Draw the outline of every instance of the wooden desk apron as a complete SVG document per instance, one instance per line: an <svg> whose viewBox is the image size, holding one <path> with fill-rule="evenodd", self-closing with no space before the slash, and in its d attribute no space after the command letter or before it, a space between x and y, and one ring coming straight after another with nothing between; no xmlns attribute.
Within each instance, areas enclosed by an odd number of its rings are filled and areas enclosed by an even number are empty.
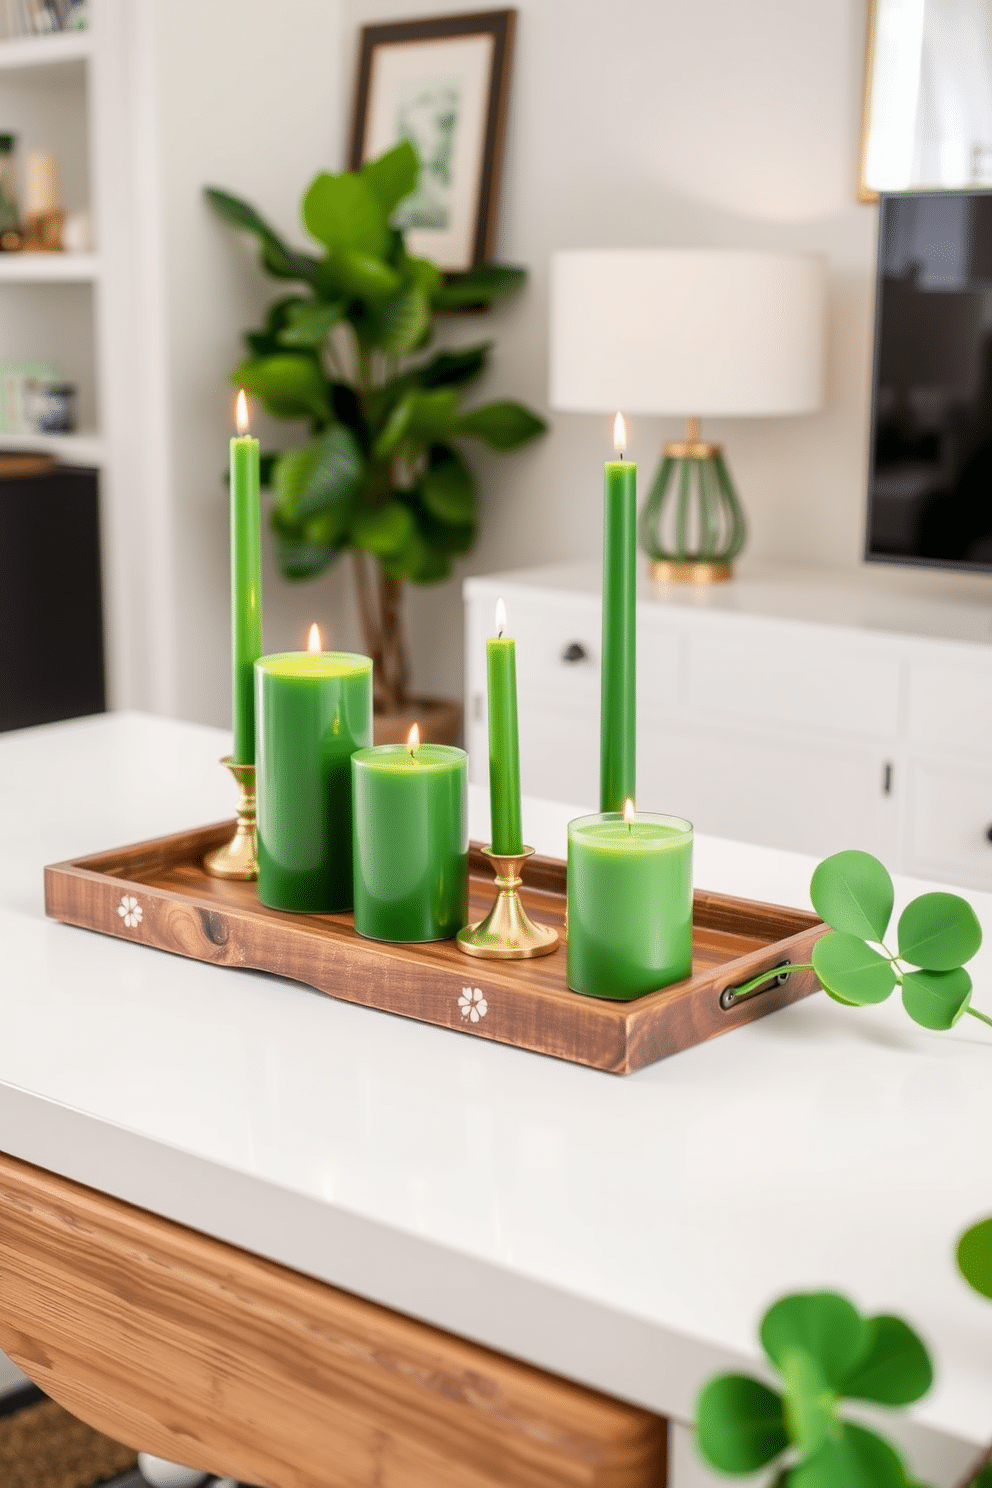
<svg viewBox="0 0 992 1488"><path fill-rule="evenodd" d="M666 1422L654 1415L540 1371L0 1153L0 1346L40 1386L83 1420L136 1448L275 1488L386 1488L586 1488L662 1488L666 1474Z"/></svg>

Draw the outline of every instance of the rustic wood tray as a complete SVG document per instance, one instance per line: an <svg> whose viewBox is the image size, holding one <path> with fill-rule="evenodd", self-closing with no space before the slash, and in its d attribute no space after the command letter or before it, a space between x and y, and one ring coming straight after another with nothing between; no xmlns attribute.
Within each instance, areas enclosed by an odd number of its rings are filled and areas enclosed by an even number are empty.
<svg viewBox="0 0 992 1488"><path fill-rule="evenodd" d="M628 1073L774 1011L814 991L818 985L812 972L783 973L785 964L809 962L812 945L827 928L811 913L696 890L694 897L693 976L673 986L624 1004L571 993L565 982L565 951L526 962L500 962L466 957L452 941L420 945L395 945L366 940L355 934L351 914L295 915L260 906L254 885L217 880L204 873L202 856L231 837L233 822L226 822L46 867L46 912L55 919L199 960L278 974L348 1001L616 1073ZM533 918L558 928L564 942L565 863L535 856L526 864L523 900ZM474 843L470 853L470 910L472 920L483 917L494 897L492 870ZM737 1003L731 990L768 968L769 987Z"/></svg>

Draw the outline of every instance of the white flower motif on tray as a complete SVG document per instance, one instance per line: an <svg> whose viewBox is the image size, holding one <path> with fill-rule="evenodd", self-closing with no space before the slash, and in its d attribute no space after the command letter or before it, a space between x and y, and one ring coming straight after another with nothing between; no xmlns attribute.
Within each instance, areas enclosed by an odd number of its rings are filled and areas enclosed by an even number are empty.
<svg viewBox="0 0 992 1488"><path fill-rule="evenodd" d="M131 895L123 895L118 906L118 914L122 917L125 927L134 928L142 922L143 914L141 906L136 898Z"/></svg>
<svg viewBox="0 0 992 1488"><path fill-rule="evenodd" d="M480 989L467 986L462 989L458 1002L462 1017L476 1023L486 1016L488 1009L488 1005L485 997Z"/></svg>

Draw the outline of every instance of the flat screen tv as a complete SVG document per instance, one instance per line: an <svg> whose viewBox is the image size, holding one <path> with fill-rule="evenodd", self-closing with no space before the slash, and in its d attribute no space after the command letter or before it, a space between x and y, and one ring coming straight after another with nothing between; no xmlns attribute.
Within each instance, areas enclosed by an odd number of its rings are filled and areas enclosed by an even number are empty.
<svg viewBox="0 0 992 1488"><path fill-rule="evenodd" d="M881 197L866 555L867 559L992 572L992 191L899 193Z"/></svg>

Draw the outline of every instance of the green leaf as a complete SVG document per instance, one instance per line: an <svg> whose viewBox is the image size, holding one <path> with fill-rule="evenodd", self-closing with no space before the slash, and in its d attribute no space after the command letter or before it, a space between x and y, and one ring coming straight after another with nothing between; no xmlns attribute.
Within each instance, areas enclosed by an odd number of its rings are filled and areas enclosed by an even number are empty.
<svg viewBox="0 0 992 1488"><path fill-rule="evenodd" d="M828 994L849 1005L860 1006L882 1002L890 995L896 983L896 975L891 962L857 936L844 932L829 932L814 944L811 959L818 978Z"/></svg>
<svg viewBox="0 0 992 1488"><path fill-rule="evenodd" d="M804 1459L792 1470L789 1481L791 1488L909 1488L904 1463L893 1447L883 1438L856 1425L844 1422L836 1439L828 1439L815 1454Z"/></svg>
<svg viewBox="0 0 992 1488"><path fill-rule="evenodd" d="M396 356L411 352L421 341L430 323L430 307L423 289L414 284L407 287L398 296L370 305L363 320L363 339L369 344Z"/></svg>
<svg viewBox="0 0 992 1488"><path fill-rule="evenodd" d="M290 248L281 237L250 204L217 187L205 187L205 195L212 206L229 223L254 235L262 248L262 264L273 277L301 280L312 284L320 272L320 260Z"/></svg>
<svg viewBox="0 0 992 1488"><path fill-rule="evenodd" d="M441 351L416 371L421 387L432 388L447 385L463 385L475 378L485 369L494 342L490 341L457 351Z"/></svg>
<svg viewBox="0 0 992 1488"><path fill-rule="evenodd" d="M331 251L353 250L376 259L383 259L389 243L387 217L366 177L347 171L337 175L319 173L310 184L303 198L302 213L307 231Z"/></svg>
<svg viewBox="0 0 992 1488"><path fill-rule="evenodd" d="M766 1312L760 1327L761 1342L771 1362L781 1369L787 1352L801 1349L817 1363L827 1385L836 1390L844 1377L867 1351L869 1336L867 1322L849 1300L838 1294L828 1292L793 1293L781 1299Z"/></svg>
<svg viewBox="0 0 992 1488"><path fill-rule="evenodd" d="M284 451L276 465L274 479L280 513L285 521L297 523L310 516L330 508L337 510L342 530L347 525L351 506L360 494L365 464L364 456L351 430L341 425L335 425L313 442Z"/></svg>
<svg viewBox="0 0 992 1488"><path fill-rule="evenodd" d="M287 353L244 361L232 372L230 379L233 384L259 397L269 412L278 417L288 418L313 417L324 419L329 413L326 379L313 356Z"/></svg>
<svg viewBox="0 0 992 1488"><path fill-rule="evenodd" d="M406 269L415 282L424 292L428 299L432 303L443 282L441 274L437 268L430 260L419 257L407 257L405 261Z"/></svg>
<svg viewBox="0 0 992 1488"><path fill-rule="evenodd" d="M411 391L402 398L393 411L375 444L374 451L377 458L385 458L395 453L404 440L415 440L425 444L445 439L453 429L457 413L459 394L453 389L441 388L429 392Z"/></svg>
<svg viewBox="0 0 992 1488"><path fill-rule="evenodd" d="M269 305L264 326L258 330L247 332L243 338L255 359L282 351L281 335L288 324L293 307L307 303L299 295L293 295L278 300Z"/></svg>
<svg viewBox="0 0 992 1488"><path fill-rule="evenodd" d="M928 1029L942 1031L952 1028L967 1010L971 998L972 982L970 975L962 966L946 972L914 971L905 973L903 978L902 999L906 1011L915 1022Z"/></svg>
<svg viewBox="0 0 992 1488"><path fill-rule="evenodd" d="M370 253L355 249L340 249L333 252L332 267L336 283L350 294L367 301L374 302L394 296L399 292L402 282L400 276L382 259Z"/></svg>
<svg viewBox="0 0 992 1488"><path fill-rule="evenodd" d="M401 557L416 535L416 525L412 514L406 504L394 499L381 508L361 511L352 523L351 536L353 544L380 557L392 559Z"/></svg>
<svg viewBox="0 0 992 1488"><path fill-rule="evenodd" d="M312 578L326 570L338 556L341 549L309 541L297 531L284 528L277 511L273 510L270 517L270 525L275 536L275 546L277 562L283 576L292 581L301 581Z"/></svg>
<svg viewBox="0 0 992 1488"><path fill-rule="evenodd" d="M982 942L981 926L971 905L959 896L943 892L934 892L919 896L908 904L898 923L898 946L900 958L931 971L948 971L962 966L976 954Z"/></svg>
<svg viewBox="0 0 992 1488"><path fill-rule="evenodd" d="M283 346L316 347L322 346L333 327L343 319L347 307L343 299L329 303L297 301L291 303L287 309L284 327L278 333L279 344Z"/></svg>
<svg viewBox="0 0 992 1488"><path fill-rule="evenodd" d="M527 270L522 267L492 264L480 264L465 273L450 275L445 283L437 292L434 298L435 306L439 309L461 309L486 305L495 298L515 291L523 285L527 277Z"/></svg>
<svg viewBox="0 0 992 1488"><path fill-rule="evenodd" d="M804 1348L786 1347L783 1352L780 1368L785 1385L784 1406L786 1426L791 1440L806 1453L816 1451L832 1432L837 1421L835 1392L830 1388L818 1363Z"/></svg>
<svg viewBox="0 0 992 1488"><path fill-rule="evenodd" d="M883 941L890 920L894 901L894 891L891 878L881 861L866 852L850 850L832 855L821 862L814 872L810 886L810 895L817 914L834 929L877 942Z"/></svg>
<svg viewBox="0 0 992 1488"><path fill-rule="evenodd" d="M360 173L379 205L384 219L388 221L399 202L416 189L420 173L420 163L415 149L409 141L404 141L363 165Z"/></svg>
<svg viewBox="0 0 992 1488"><path fill-rule="evenodd" d="M979 1221L963 1233L957 1246L957 1264L962 1274L971 1287L985 1297L992 1299L992 1217Z"/></svg>
<svg viewBox="0 0 992 1488"><path fill-rule="evenodd" d="M904 1406L916 1401L926 1394L933 1382L933 1368L925 1345L912 1328L899 1317L880 1315L867 1319L868 1341L867 1351L844 1376L839 1385L839 1393L847 1398L873 1401L893 1406Z"/></svg>
<svg viewBox="0 0 992 1488"><path fill-rule="evenodd" d="M782 1400L763 1383L746 1376L729 1374L710 1380L700 1393L696 1409L696 1439L701 1454L708 1463L723 1472L738 1475L750 1473L766 1465L788 1446L789 1440L785 1427Z"/></svg>
<svg viewBox="0 0 992 1488"><path fill-rule="evenodd" d="M419 483L421 499L428 512L440 522L455 526L464 526L474 523L476 507L475 482L471 470L451 447L434 445L430 448L428 467Z"/></svg>
<svg viewBox="0 0 992 1488"><path fill-rule="evenodd" d="M429 544L419 531L415 531L409 543L401 553L382 561L386 570L396 577L423 584L441 581L450 575L451 567L448 557L443 551Z"/></svg>
<svg viewBox="0 0 992 1488"><path fill-rule="evenodd" d="M546 431L547 424L522 405L511 401L501 401L488 404L462 415L451 432L460 435L479 438L493 448L501 451L513 449Z"/></svg>

